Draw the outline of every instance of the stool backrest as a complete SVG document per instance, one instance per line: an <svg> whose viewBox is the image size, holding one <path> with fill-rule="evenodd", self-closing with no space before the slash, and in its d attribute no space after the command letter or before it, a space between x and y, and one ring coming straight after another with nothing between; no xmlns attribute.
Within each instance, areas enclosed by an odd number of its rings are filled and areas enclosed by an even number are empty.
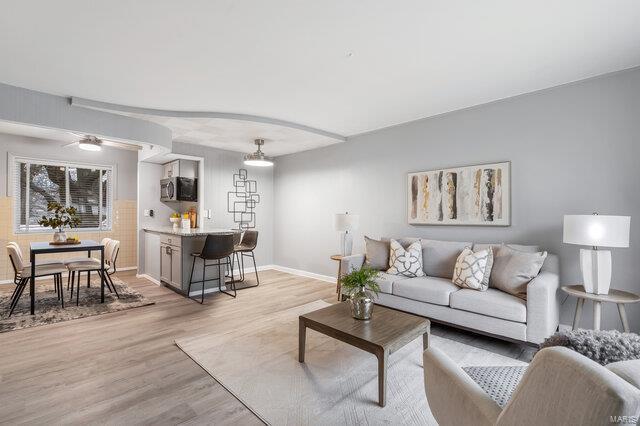
<svg viewBox="0 0 640 426"><path fill-rule="evenodd" d="M233 231L233 240L234 246L240 244L242 239L242 232Z"/></svg>
<svg viewBox="0 0 640 426"><path fill-rule="evenodd" d="M222 259L231 255L234 250L234 235L230 233L228 234L213 235L211 234L207 235L204 246L201 252L200 257L204 259Z"/></svg>
<svg viewBox="0 0 640 426"><path fill-rule="evenodd" d="M246 230L243 235L242 238L242 245L250 248L253 249L257 246L258 236L258 231L254 230Z"/></svg>

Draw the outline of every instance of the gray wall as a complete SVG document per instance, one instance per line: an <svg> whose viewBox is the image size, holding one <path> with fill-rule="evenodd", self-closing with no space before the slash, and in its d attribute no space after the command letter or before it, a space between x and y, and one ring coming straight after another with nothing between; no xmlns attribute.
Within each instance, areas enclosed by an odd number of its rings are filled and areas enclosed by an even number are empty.
<svg viewBox="0 0 640 426"><path fill-rule="evenodd" d="M328 275L335 275L336 265L328 256L338 251L338 237L332 225L334 213L347 211L361 215L360 230L355 233L354 252L362 252L362 236L416 236L459 241L528 243L537 244L562 257L562 284L579 283L578 247L562 244L562 218L564 214L588 214L595 211L605 214L632 215L631 249L613 249L613 287L640 293L640 281L636 270L640 256L640 166L640 70L636 69L422 120L350 138L346 143L278 158L275 170L275 264ZM406 217L406 176L407 172L506 160L512 161L512 223L511 227L409 226ZM604 308L603 326L620 327L615 306L607 304ZM640 331L640 305L628 307L632 330ZM571 323L575 301L571 298L562 307L561 322ZM586 304L583 325L591 324L591 304Z"/></svg>
<svg viewBox="0 0 640 426"><path fill-rule="evenodd" d="M84 151L76 147L69 147L63 148L68 142L53 141L21 136L0 133L0 182L0 196L7 196L7 179L8 153L23 156L42 159L116 166L116 188L115 199L137 200L137 193L135 184L137 177L137 152L133 151L104 147L99 153Z"/></svg>
<svg viewBox="0 0 640 426"><path fill-rule="evenodd" d="M212 209L212 219L203 219L205 226L230 229L236 227L231 214L227 212L227 192L233 188L233 173L237 173L239 168L247 168L249 179L257 180L260 203L256 206L257 226L259 237L258 246L255 253L258 266L273 264L273 213L274 209L273 178L273 168L246 167L243 163L243 154L197 145L174 142L172 152L178 154L204 157L204 178L204 193L204 197L199 196L199 200L204 199L204 209ZM160 191L159 184L162 174L162 166L158 164L139 162L140 183L140 193L138 213L140 226L139 235L139 270L144 273L144 235L142 229L149 225L170 225L168 219L173 210L169 204L160 202L159 197ZM155 209L155 217L151 218L142 216L144 209Z"/></svg>

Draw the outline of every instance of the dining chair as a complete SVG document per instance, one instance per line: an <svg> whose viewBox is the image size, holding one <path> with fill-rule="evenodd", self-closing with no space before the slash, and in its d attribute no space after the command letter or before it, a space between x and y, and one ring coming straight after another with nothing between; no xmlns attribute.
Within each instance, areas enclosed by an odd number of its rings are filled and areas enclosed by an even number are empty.
<svg viewBox="0 0 640 426"><path fill-rule="evenodd" d="M254 230L246 230L242 236L240 244L235 245L233 254L238 261L238 266L240 275L240 279L235 282L244 282L245 278L244 263L244 257L251 257L253 261L256 278L256 285L244 286L238 289L242 289L256 287L259 285L259 278L255 258L254 251L257 246L258 238L258 231Z"/></svg>
<svg viewBox="0 0 640 426"><path fill-rule="evenodd" d="M216 281L217 279L219 291L235 298L236 294L235 282L233 278L233 271L231 267L231 256L234 251L234 235L230 233L217 235L211 234L207 235L202 251L197 253L192 253L193 260L188 289L187 296L190 297L191 285L195 283L202 283L201 299L200 304L204 302L205 281ZM202 281L193 281L193 274L197 257L203 260L203 264ZM207 267L213 267L214 265L218 270L218 278L205 279ZM222 270L222 266L231 268L231 281L227 282L225 280L226 273ZM233 293L221 289L223 280L227 284L231 284ZM207 260L216 261L207 265Z"/></svg>
<svg viewBox="0 0 640 426"><path fill-rule="evenodd" d="M65 259L63 263L66 265L67 264L82 262L88 262L92 263L96 262L100 263L100 259L93 257L76 257L69 259ZM105 263L109 256L107 252L108 243L112 240L106 237L101 240L101 244L105 247ZM87 271L87 287L90 288L90 275L91 271ZM67 289L70 289L70 273L68 277ZM80 272L78 272L78 279L80 279Z"/></svg>
<svg viewBox="0 0 640 426"><path fill-rule="evenodd" d="M69 279L71 291L70 301L73 299L74 289L74 285L76 288L76 305L79 306L80 278L81 272L86 272L88 277L90 277L90 272L97 272L102 279L104 273L105 283L110 292L115 293L117 298L120 298L119 294L115 285L112 280L111 275L116 272L116 263L120 242L116 240L108 239L105 246L105 256L104 271L101 267L101 263L99 259L91 258L84 258L76 262L66 262L65 265L69 273Z"/></svg>
<svg viewBox="0 0 640 426"><path fill-rule="evenodd" d="M6 248L14 271L14 282L16 286L10 298L9 317L11 316L19 300L28 284L31 277L31 264L25 263L20 248L16 243L11 242L7 244ZM62 275L66 270L63 264L59 262L58 263L36 264L35 273L35 277L53 276L54 280L54 284L58 299L61 303L64 309L64 298L62 282Z"/></svg>

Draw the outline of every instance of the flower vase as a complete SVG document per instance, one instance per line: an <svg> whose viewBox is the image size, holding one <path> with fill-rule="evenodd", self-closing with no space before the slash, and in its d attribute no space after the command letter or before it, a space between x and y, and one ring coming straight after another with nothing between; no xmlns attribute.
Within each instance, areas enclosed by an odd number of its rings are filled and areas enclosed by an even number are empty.
<svg viewBox="0 0 640 426"><path fill-rule="evenodd" d="M67 238L66 232L64 231L56 231L53 236L53 242L57 243L61 243L66 242Z"/></svg>
<svg viewBox="0 0 640 426"><path fill-rule="evenodd" d="M371 298L364 289L356 291L352 293L349 299L350 307L352 316L356 319L361 320L368 320L371 318L374 304Z"/></svg>

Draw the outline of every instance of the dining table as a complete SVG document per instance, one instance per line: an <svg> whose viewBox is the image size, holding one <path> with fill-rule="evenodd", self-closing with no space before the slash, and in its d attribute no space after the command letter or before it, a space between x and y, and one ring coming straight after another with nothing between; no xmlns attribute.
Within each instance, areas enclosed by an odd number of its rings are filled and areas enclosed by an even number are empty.
<svg viewBox="0 0 640 426"><path fill-rule="evenodd" d="M92 251L100 251L101 271L104 271L104 245L98 242L91 240L83 240L78 243L54 244L47 242L32 242L30 245L30 266L31 270L30 281L30 309L31 315L35 315L35 281L36 255L59 253L74 252L87 252L89 259ZM100 273L101 281L101 303L104 303L104 296L105 280L104 273Z"/></svg>

